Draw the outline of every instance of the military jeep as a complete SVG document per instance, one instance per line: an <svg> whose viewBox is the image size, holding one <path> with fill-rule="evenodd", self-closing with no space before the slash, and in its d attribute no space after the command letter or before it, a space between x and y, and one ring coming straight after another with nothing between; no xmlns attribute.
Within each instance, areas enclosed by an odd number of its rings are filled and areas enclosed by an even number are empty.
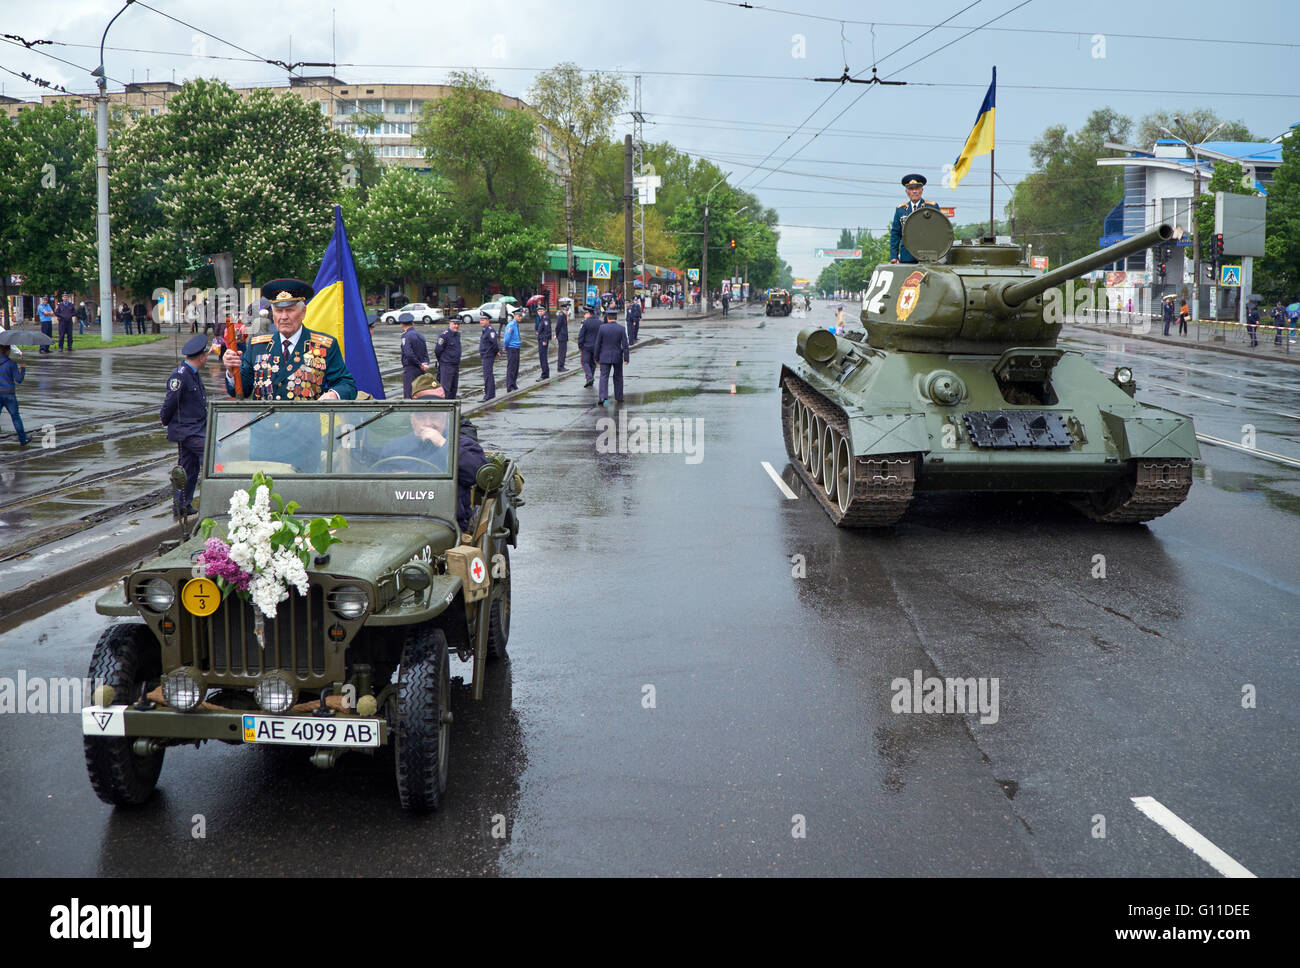
<svg viewBox="0 0 1300 968"><path fill-rule="evenodd" d="M91 782L99 798L113 805L140 804L152 796L168 746L217 740L234 745L280 744L306 747L314 764L328 769L348 750L393 756L400 803L410 811L437 809L447 789L450 655L473 664L473 697L481 699L488 661L505 659L510 623L510 548L516 545L522 479L512 461L492 454L466 496L473 514L464 534L457 523L459 436L474 429L461 421L459 401L425 400L273 403L223 402L210 404L198 516L214 518L213 537L224 537L232 493L249 487L255 471L271 475L277 494L300 505L293 521L342 515L348 526L333 531L339 542L310 558L306 596L292 588L272 619L256 615L254 603L231 592L224 599L198 559L206 543L183 519L180 534L95 603L99 614L134 619L108 626L96 644L88 675L102 683L83 715L84 748ZM445 442L437 448L419 439L419 425L440 423Z"/></svg>
<svg viewBox="0 0 1300 968"><path fill-rule="evenodd" d="M765 316L789 316L793 308L792 298L789 292L783 289L774 289L769 292L765 304Z"/></svg>

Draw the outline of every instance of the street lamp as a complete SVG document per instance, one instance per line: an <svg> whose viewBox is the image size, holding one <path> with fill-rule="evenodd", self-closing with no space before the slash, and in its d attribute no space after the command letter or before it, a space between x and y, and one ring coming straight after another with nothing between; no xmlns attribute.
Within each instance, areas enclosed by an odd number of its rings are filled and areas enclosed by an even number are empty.
<svg viewBox="0 0 1300 968"><path fill-rule="evenodd" d="M1185 135L1181 138L1168 128L1161 124L1160 129L1190 150L1193 158L1194 189L1190 209L1193 237L1193 276L1192 321L1199 322L1200 266L1200 257L1199 234L1196 215L1196 206L1200 196L1200 184L1199 153L1180 117L1175 117L1174 122ZM1221 122L1203 137L1202 141L1207 140L1227 122Z"/></svg>
<svg viewBox="0 0 1300 968"><path fill-rule="evenodd" d="M1014 190L1005 181L1001 176L994 172L994 176L1007 188L1010 194L1010 200L1009 202L1011 210L1010 219L1010 235L1014 241L1015 233ZM995 235L994 227L990 225L990 234Z"/></svg>
<svg viewBox="0 0 1300 968"><path fill-rule="evenodd" d="M97 220L99 287L99 308L101 319L101 340L112 343L113 305L111 286L110 230L108 162L108 105L106 73L104 66L104 49L107 34L113 23L135 0L127 1L108 23L101 38L99 65L92 73L96 80L99 93L96 99L96 116Z"/></svg>
<svg viewBox="0 0 1300 968"><path fill-rule="evenodd" d="M704 227L702 252L701 285L704 309L706 313L711 310L711 296L708 284L708 248L709 226L709 198L712 192L730 176L733 172L727 172L707 191L704 212Z"/></svg>

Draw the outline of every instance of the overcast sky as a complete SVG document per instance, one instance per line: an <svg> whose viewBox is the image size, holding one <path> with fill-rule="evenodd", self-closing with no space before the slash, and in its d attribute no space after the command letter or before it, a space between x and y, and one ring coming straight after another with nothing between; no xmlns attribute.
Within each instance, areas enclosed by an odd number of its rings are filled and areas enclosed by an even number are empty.
<svg viewBox="0 0 1300 968"><path fill-rule="evenodd" d="M962 0L909 4L832 0L777 0L748 10L720 0L663 0L653 3L505 0L431 4L391 0L147 0L150 6L190 25L186 27L136 3L113 24L105 59L111 90L130 80L218 77L234 85L284 81L284 71L252 59L336 62L343 81L438 83L450 68L478 67L505 93L523 97L537 72L565 59L595 69L641 74L646 137L712 160L781 214L781 253L799 276L814 278L825 262L814 257L815 246L834 247L842 225L884 231L903 194L898 178L914 170L931 179L925 197L957 209L957 222L987 220L989 163L983 156L955 192L942 187L943 169L959 152L997 66L997 171L1012 186L1031 169L1027 147L1051 123L1075 128L1096 108L1108 106L1137 120L1150 111L1207 107L1269 139L1300 120L1300 6L1278 2L1099 0L1082 6L1051 0ZM0 66L88 93L100 36L122 0L0 0L0 33L58 42L29 50L13 41L0 43ZM905 87L826 84L809 78L840 76L846 63L852 75L908 81ZM34 99L41 90L21 78L0 70L3 94ZM999 218L1009 192L998 182L995 197ZM625 116L615 134L631 130Z"/></svg>

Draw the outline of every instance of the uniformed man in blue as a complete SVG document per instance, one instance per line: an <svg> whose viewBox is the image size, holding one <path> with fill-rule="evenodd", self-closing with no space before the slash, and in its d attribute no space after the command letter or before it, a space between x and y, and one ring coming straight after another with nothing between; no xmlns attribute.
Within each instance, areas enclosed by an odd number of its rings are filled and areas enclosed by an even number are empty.
<svg viewBox="0 0 1300 968"><path fill-rule="evenodd" d="M482 367L484 384L484 391L483 402L493 399L495 395L494 366L496 357L500 354L500 344L498 335L492 324L492 319L488 311L480 311L481 332L479 349Z"/></svg>
<svg viewBox="0 0 1300 968"><path fill-rule="evenodd" d="M436 341L434 353L439 365L438 375L440 384L447 399L456 399L458 390L458 376L462 353L461 339L459 332L460 322L459 317L453 316L449 319L447 328Z"/></svg>
<svg viewBox="0 0 1300 968"><path fill-rule="evenodd" d="M401 321L402 335L400 349L400 358L402 366L403 398L412 397L412 382L429 369L429 355L424 337L414 329L414 317Z"/></svg>
<svg viewBox="0 0 1300 968"><path fill-rule="evenodd" d="M600 366L599 403L604 406L608 398L608 378L612 366L614 375L614 397L617 402L623 402L623 364L630 362L627 335L623 327L617 320L618 310L612 304L605 312L606 320L600 327L597 333L594 354Z"/></svg>
<svg viewBox="0 0 1300 968"><path fill-rule="evenodd" d="M586 379L585 387L592 387L595 371L595 357L594 353L600 322L594 314L593 307L589 305L584 310L585 314L578 333L577 340L581 363Z"/></svg>
<svg viewBox="0 0 1300 968"><path fill-rule="evenodd" d="M642 316L642 310L640 298L635 298L628 304L626 313L627 329L630 344L634 344L637 340L639 326Z"/></svg>
<svg viewBox="0 0 1300 968"><path fill-rule="evenodd" d="M502 338L502 343L506 353L507 362L506 377L506 392L511 392L517 390L517 380L520 363L520 358L522 341L520 327L525 312L522 307L514 307L511 320L506 324Z"/></svg>
<svg viewBox="0 0 1300 968"><path fill-rule="evenodd" d="M227 369L226 388L231 398L236 395L231 375L237 368L241 375L243 396L259 400L355 400L357 393L355 382L343 359L338 343L333 337L308 330L302 325L306 312L306 303L315 294L312 286L299 280L281 279L267 283L260 291L270 302L276 332L250 337L247 354L228 349L223 361Z"/></svg>
<svg viewBox="0 0 1300 968"><path fill-rule="evenodd" d="M922 191L928 180L922 175L913 173L904 176L901 181L907 193L908 201L899 205L895 211L891 228L890 243L890 263L913 263L917 261L901 243L903 221L916 210L922 208L940 209L937 204L922 198Z"/></svg>
<svg viewBox="0 0 1300 968"><path fill-rule="evenodd" d="M552 333L549 317L544 308L539 307L535 320L535 332L538 342L538 349L541 366L541 374L537 382L550 378L549 357L549 344Z"/></svg>
<svg viewBox="0 0 1300 968"><path fill-rule="evenodd" d="M568 312L562 304L558 310L554 330L554 334L557 345L557 372L564 372L566 369L565 365L568 339Z"/></svg>
<svg viewBox="0 0 1300 968"><path fill-rule="evenodd" d="M183 347L185 359L172 373L168 379L167 390L160 412L160 422L167 427L167 439L178 444L178 462L186 474L186 486L181 499L173 498L173 514L178 517L183 509L189 510L197 482L203 456L206 432L207 404L202 369L208 357L209 345L205 335L200 334L192 337Z"/></svg>

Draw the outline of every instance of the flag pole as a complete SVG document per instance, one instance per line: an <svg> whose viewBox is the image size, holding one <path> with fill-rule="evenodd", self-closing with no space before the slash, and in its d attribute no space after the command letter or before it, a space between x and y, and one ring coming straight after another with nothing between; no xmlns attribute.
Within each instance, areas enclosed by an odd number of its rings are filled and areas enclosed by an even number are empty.
<svg viewBox="0 0 1300 968"><path fill-rule="evenodd" d="M992 148L990 151L990 220L989 235L991 239L996 237L994 218L994 183L995 171L994 160L995 152Z"/></svg>

